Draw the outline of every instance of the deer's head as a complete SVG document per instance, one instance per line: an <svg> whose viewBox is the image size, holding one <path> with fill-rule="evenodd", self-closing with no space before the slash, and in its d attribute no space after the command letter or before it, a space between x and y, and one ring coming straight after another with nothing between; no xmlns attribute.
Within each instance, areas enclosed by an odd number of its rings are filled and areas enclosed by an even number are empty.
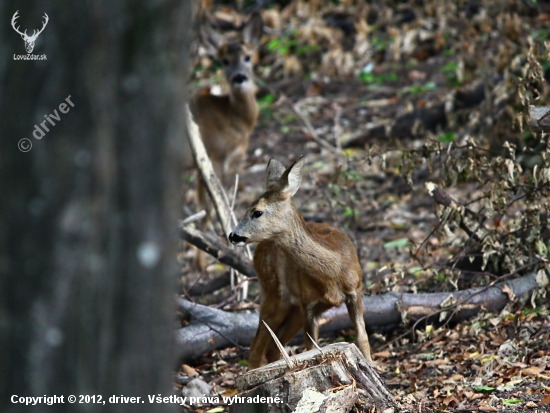
<svg viewBox="0 0 550 413"><path fill-rule="evenodd" d="M238 224L229 236L229 241L235 245L240 246L269 239L274 239L292 230L293 220L297 212L291 202L291 198L297 191L301 183L301 176L305 158L301 155L286 171L284 165L273 158L269 161L266 171L266 192L251 204L244 217Z"/></svg>
<svg viewBox="0 0 550 413"><path fill-rule="evenodd" d="M263 29L263 24L262 19L259 13L254 13L242 27L240 36L234 37L227 37L223 36L209 24L203 26L201 33L203 41L210 56L222 65L223 73L232 91L248 91L254 88L253 81L253 64L256 59L255 54L260 42Z"/></svg>
<svg viewBox="0 0 550 413"><path fill-rule="evenodd" d="M31 36L26 35L26 29L24 32L20 32L19 27L16 27L16 21L18 17L18 10L13 16L11 23L13 28L16 32L20 34L25 43L25 47L28 54L32 53L34 48L36 39L44 29L48 23L49 19L48 14L44 13L44 20L42 28L39 30L34 30Z"/></svg>

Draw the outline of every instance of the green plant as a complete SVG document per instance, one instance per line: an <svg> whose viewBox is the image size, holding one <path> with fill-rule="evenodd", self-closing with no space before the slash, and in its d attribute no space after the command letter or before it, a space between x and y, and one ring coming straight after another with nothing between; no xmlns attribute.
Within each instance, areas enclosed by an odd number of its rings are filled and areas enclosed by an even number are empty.
<svg viewBox="0 0 550 413"><path fill-rule="evenodd" d="M397 75L394 73L376 74L363 72L359 75L359 79L363 82L369 84L379 85L384 83L388 83L397 81Z"/></svg>
<svg viewBox="0 0 550 413"><path fill-rule="evenodd" d="M423 85L412 86L404 88L400 93L400 95L413 94L417 94L424 93L429 91L433 91L437 89L437 85L435 82L429 81L431 82L428 82Z"/></svg>
<svg viewBox="0 0 550 413"><path fill-rule="evenodd" d="M297 31L293 29L284 32L282 36L277 38L272 39L267 43L266 47L269 52L274 52L280 56L287 56L292 52L298 56L305 54L309 52L316 51L320 49L319 45L314 44L310 45L298 45L298 40L296 39L296 35Z"/></svg>
<svg viewBox="0 0 550 413"><path fill-rule="evenodd" d="M457 72L458 72L459 66L458 62L454 61L451 61L445 65L441 68L441 72L444 74L447 81L449 83L454 87L458 86L461 84L460 83Z"/></svg>
<svg viewBox="0 0 550 413"><path fill-rule="evenodd" d="M273 94L267 94L257 99L257 102L259 107L260 113L260 117L264 119L270 118L273 114L274 111L272 106L274 99L274 98Z"/></svg>

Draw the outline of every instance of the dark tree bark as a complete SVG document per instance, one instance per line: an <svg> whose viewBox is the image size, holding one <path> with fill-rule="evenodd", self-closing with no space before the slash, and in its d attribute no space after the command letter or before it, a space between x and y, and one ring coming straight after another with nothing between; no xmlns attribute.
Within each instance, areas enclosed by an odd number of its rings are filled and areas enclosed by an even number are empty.
<svg viewBox="0 0 550 413"><path fill-rule="evenodd" d="M10 403L11 395L27 396L64 395L66 404L55 405L55 412L98 410L88 404L67 404L67 395L142 396L171 393L170 381L173 364L173 298L176 282L177 211L180 191L179 166L185 131L185 91L192 11L190 0L64 2L49 0L34 2L7 0L0 5L0 48L0 170L2 193L0 200L0 368L0 412L30 411L28 406ZM44 13L49 14L48 24L38 38L33 54L47 54L47 61L13 60L13 55L26 55L22 38L7 24L17 9L20 15L18 23L28 33L41 27ZM48 113L60 117L39 140L33 137L33 131ZM169 405L146 402L131 406L132 412L174 411ZM107 404L100 411L128 411L128 404ZM32 412L53 411L47 405L32 406ZM17 144L23 138L23 150L31 143L33 149L23 154Z"/></svg>

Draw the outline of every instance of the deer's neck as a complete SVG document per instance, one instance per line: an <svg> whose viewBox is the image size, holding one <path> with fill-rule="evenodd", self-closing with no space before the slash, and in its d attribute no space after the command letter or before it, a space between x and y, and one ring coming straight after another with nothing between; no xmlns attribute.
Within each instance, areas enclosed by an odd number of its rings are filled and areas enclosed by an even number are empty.
<svg viewBox="0 0 550 413"><path fill-rule="evenodd" d="M292 217L291 230L277 238L274 242L279 246L288 254L292 257L294 262L303 270L314 276L319 273L326 274L331 274L338 273L342 268L342 256L328 247L325 242L312 231L294 205L292 204L294 211Z"/></svg>
<svg viewBox="0 0 550 413"><path fill-rule="evenodd" d="M258 117L258 108L255 95L256 87L254 86L249 90L232 90L229 96L232 111L241 119L242 119L249 129L253 129Z"/></svg>

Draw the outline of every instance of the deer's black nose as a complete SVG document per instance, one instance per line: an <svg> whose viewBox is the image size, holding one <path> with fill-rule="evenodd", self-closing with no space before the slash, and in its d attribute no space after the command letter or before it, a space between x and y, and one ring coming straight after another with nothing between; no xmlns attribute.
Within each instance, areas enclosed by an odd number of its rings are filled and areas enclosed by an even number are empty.
<svg viewBox="0 0 550 413"><path fill-rule="evenodd" d="M247 237L243 237L238 235L233 232L232 231L229 235L229 239L232 244L242 244L246 243L247 239Z"/></svg>
<svg viewBox="0 0 550 413"><path fill-rule="evenodd" d="M248 79L248 77L246 75L242 74L237 74L232 78L232 82L237 84L241 84L247 81Z"/></svg>

